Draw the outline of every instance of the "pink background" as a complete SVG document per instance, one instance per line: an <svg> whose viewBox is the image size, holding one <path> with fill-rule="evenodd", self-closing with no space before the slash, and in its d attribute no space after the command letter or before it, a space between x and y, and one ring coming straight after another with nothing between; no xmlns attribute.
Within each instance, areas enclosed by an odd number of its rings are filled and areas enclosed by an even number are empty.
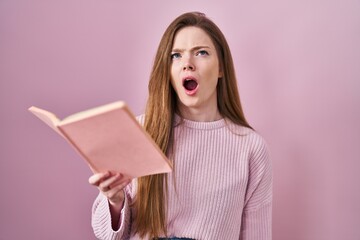
<svg viewBox="0 0 360 240"><path fill-rule="evenodd" d="M53 111L61 117L85 109L121 99L126 101L137 115L142 113L146 99L148 77L157 45L163 32L170 21L183 12L195 10L204 12L218 24L228 39L235 62L243 106L249 121L268 141L273 161L274 179L273 235L275 240L355 240L360 239L360 125L360 4L359 0L231 1L159 1L81 0L0 0L0 107L1 111L0 138L0 239L94 239L90 225L91 205L98 191L86 183L91 171L67 143L27 111L28 106L34 105Z"/></svg>

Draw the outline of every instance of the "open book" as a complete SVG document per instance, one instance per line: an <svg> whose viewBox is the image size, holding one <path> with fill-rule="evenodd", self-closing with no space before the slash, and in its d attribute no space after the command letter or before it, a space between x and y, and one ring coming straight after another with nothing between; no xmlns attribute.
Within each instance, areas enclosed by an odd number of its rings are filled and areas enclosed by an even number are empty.
<svg viewBox="0 0 360 240"><path fill-rule="evenodd" d="M74 114L69 116L62 120L52 113L42 109L33 106L29 108L31 112L62 136L78 151L87 162L93 172L111 171L119 172L130 178L138 177L160 173L171 172L172 168L169 161L157 145L137 121L134 116L124 102L118 101Z"/></svg>

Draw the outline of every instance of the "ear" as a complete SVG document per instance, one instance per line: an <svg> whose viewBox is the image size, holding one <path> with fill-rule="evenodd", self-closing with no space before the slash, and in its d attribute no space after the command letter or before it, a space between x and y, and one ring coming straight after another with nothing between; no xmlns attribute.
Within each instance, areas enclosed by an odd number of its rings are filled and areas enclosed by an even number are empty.
<svg viewBox="0 0 360 240"><path fill-rule="evenodd" d="M219 60L218 65L219 70L218 77L219 79L223 77L223 69L222 71L223 67L222 68L223 63L222 65L220 61Z"/></svg>
<svg viewBox="0 0 360 240"><path fill-rule="evenodd" d="M219 69L218 78L222 78L223 77L223 73L221 69Z"/></svg>

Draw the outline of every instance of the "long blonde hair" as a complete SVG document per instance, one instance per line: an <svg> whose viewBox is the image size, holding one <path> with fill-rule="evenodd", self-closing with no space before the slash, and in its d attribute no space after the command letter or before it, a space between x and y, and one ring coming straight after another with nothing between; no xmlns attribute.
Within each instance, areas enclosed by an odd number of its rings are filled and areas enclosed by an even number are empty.
<svg viewBox="0 0 360 240"><path fill-rule="evenodd" d="M218 82L217 89L217 94L218 98L217 102L219 111L221 115L236 124L251 128L244 116L240 101L233 62L229 47L224 36L218 27L209 19L204 14L197 12L189 12L181 15L170 24L164 33L160 42L155 58L148 87L149 95L146 107L144 127L165 154L168 154L173 142L173 135L174 113L177 112L177 99L176 94L170 83L171 52L175 35L181 29L185 27L192 26L199 27L207 33L215 46L223 76ZM134 223L135 232L142 237L146 235L156 238L163 234L167 235L166 222L167 196L167 174L159 174L138 178L138 183L137 192L133 206L135 210Z"/></svg>

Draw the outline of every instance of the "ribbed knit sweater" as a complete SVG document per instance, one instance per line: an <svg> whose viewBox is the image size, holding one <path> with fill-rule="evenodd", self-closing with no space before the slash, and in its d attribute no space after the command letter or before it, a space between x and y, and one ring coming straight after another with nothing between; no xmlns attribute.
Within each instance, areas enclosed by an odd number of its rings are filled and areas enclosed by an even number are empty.
<svg viewBox="0 0 360 240"><path fill-rule="evenodd" d="M222 119L214 122L196 122L188 120L184 120L174 128L174 150L173 159L175 166L174 171L168 175L168 197L167 224L168 236L184 237L202 240L271 240L272 228L272 170L266 145L262 137L253 130L234 124L228 120ZM121 213L118 230L113 230L111 224L111 217L107 198L100 193L94 203L92 213L92 225L95 235L100 239L141 239L132 232L132 210L130 204L136 193L136 178L125 189L125 201ZM174 187L173 174L175 174L176 191Z"/></svg>

